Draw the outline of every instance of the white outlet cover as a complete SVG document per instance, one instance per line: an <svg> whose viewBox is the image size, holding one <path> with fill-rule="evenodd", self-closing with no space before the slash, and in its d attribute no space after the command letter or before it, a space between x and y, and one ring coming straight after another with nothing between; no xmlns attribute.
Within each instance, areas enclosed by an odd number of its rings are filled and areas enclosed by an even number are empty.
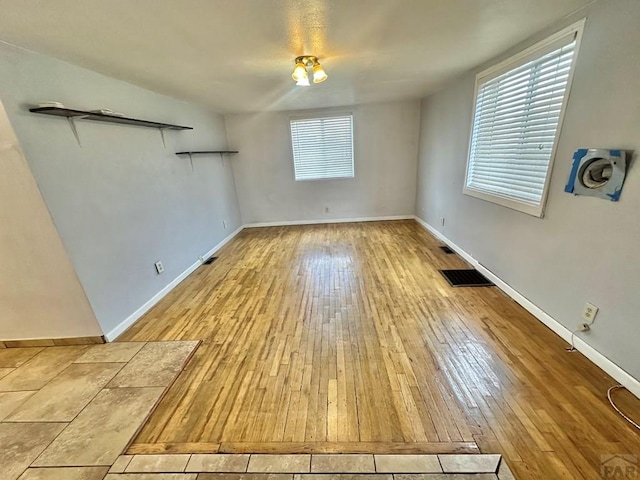
<svg viewBox="0 0 640 480"><path fill-rule="evenodd" d="M594 321L599 309L598 307L588 302L587 302L584 307L582 315L583 319L592 322Z"/></svg>

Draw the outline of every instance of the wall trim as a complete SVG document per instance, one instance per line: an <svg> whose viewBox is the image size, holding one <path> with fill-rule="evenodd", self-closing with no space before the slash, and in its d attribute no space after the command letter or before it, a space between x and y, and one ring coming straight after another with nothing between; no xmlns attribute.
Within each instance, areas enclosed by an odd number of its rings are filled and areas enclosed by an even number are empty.
<svg viewBox="0 0 640 480"><path fill-rule="evenodd" d="M360 217L350 218L329 219L311 220L299 220L289 221L269 222L249 223L244 225L244 228L254 228L278 226L308 225L317 224L347 223L381 221L414 219L415 215L397 215L395 216Z"/></svg>
<svg viewBox="0 0 640 480"><path fill-rule="evenodd" d="M419 217L415 215L416 222L436 238L445 243L475 268L492 281L500 289L568 343L571 343L571 331L556 320L481 264L472 256L449 239L442 233ZM575 335L574 344L577 350L621 384L637 397L640 398L640 381L632 376L581 338Z"/></svg>
<svg viewBox="0 0 640 480"><path fill-rule="evenodd" d="M112 342L139 319L188 276L202 264L202 260L198 260L190 266L150 299L109 332L104 335L108 342ZM234 238L245 228L243 224L232 233L226 237L202 257L204 259L208 258Z"/></svg>
<svg viewBox="0 0 640 480"><path fill-rule="evenodd" d="M43 347L58 346L81 345L87 345L102 344L106 342L104 336L83 336L81 337L66 337L46 339L42 338L38 339L8 340L0 341L0 349L5 348Z"/></svg>

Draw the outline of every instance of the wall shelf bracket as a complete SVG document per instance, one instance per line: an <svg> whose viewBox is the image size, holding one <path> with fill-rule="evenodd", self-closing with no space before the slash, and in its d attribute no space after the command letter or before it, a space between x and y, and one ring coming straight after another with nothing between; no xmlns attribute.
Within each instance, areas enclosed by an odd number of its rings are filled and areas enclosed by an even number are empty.
<svg viewBox="0 0 640 480"><path fill-rule="evenodd" d="M81 141L75 124L74 117L66 117L71 130L79 146L82 147Z"/></svg>

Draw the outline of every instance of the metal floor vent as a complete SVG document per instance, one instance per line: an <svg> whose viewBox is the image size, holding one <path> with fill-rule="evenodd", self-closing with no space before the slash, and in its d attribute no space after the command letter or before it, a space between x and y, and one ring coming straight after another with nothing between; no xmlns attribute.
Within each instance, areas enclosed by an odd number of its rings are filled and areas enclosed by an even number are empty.
<svg viewBox="0 0 640 480"><path fill-rule="evenodd" d="M455 252L449 247L445 245L446 246L440 246L439 248L446 254L454 254Z"/></svg>
<svg viewBox="0 0 640 480"><path fill-rule="evenodd" d="M490 286L494 286L494 284L475 269L466 269L462 270L439 270L452 287L471 287Z"/></svg>
<svg viewBox="0 0 640 480"><path fill-rule="evenodd" d="M202 263L205 265L210 265L219 257L211 257Z"/></svg>

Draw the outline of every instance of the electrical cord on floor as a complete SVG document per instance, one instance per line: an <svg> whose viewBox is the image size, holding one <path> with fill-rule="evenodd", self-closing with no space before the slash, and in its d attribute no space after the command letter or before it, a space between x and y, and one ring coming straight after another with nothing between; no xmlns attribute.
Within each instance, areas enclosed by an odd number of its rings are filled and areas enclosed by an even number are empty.
<svg viewBox="0 0 640 480"><path fill-rule="evenodd" d="M574 341L575 337L575 334L582 330L578 329L576 330L574 330L571 334L571 339L570 344L571 342L571 347L564 349L568 352L573 352L577 351Z"/></svg>
<svg viewBox="0 0 640 480"><path fill-rule="evenodd" d="M626 415L617 407L612 398L611 393L618 389L627 389L622 385L617 385L610 387L607 391L607 397L610 404L618 414L624 418L628 422L636 428L640 430L640 425L634 421ZM586 332L593 322L584 324L579 328L573 331L572 331L570 340L571 346L565 349L568 352L573 352L577 351L575 344L575 336L578 332L583 331L585 326L587 326Z"/></svg>
<svg viewBox="0 0 640 480"><path fill-rule="evenodd" d="M621 411L615 404L612 398L611 394L614 390L621 389L625 389L624 385L616 385L609 388L607 392L607 397L611 405L620 416L621 416L628 422L636 428L640 430L640 425L635 422Z"/></svg>
<svg viewBox="0 0 640 480"><path fill-rule="evenodd" d="M571 347L569 348L564 349L569 352L573 352L577 351L576 347L575 346L575 335L579 332L589 332L594 322L593 318L590 322L582 323L576 330L572 331L571 336Z"/></svg>

